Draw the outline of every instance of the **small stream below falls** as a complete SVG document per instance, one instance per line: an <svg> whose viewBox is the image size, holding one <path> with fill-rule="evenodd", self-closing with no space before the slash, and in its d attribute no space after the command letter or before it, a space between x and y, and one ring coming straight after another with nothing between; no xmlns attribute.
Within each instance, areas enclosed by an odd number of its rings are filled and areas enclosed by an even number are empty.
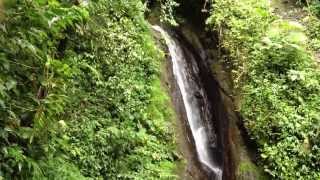
<svg viewBox="0 0 320 180"><path fill-rule="evenodd" d="M223 179L223 155L220 141L219 140L219 133L217 132L218 126L214 121L213 108L214 108L209 99L209 95L201 79L201 72L196 55L191 51L173 35L172 35L159 26L153 26L153 29L160 33L165 41L170 55L172 67L173 78L178 87L179 93L182 99L185 116L191 137L191 141L197 160L201 167L203 172L206 172L206 179L221 180Z"/></svg>

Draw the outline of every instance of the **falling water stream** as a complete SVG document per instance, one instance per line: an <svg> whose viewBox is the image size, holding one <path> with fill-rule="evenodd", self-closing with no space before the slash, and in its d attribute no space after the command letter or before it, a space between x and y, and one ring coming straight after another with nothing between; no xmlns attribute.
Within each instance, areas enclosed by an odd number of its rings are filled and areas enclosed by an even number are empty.
<svg viewBox="0 0 320 180"><path fill-rule="evenodd" d="M217 164L217 159L216 155L213 150L216 148L217 144L213 139L206 122L203 115L207 107L202 103L207 97L205 92L196 78L191 76L198 73L199 69L196 63L189 61L195 61L195 58L191 56L186 56L182 47L178 40L170 36L165 30L158 26L153 26L153 28L161 34L165 40L169 50L171 56L173 73L175 79L180 91L183 101L187 119L193 138L198 160L213 176L212 178L218 180L222 180L222 176L223 172L221 166Z"/></svg>

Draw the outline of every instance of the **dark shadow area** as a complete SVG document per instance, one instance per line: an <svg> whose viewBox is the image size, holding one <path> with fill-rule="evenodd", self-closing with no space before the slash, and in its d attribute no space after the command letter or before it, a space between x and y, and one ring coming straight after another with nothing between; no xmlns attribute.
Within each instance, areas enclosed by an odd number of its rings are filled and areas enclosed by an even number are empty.
<svg viewBox="0 0 320 180"><path fill-rule="evenodd" d="M210 2L212 1L206 0L178 0L176 1L180 4L179 6L176 10L177 17L180 17L187 20L189 24L190 23L192 24L196 27L201 29L205 29L205 24L206 20L209 16Z"/></svg>

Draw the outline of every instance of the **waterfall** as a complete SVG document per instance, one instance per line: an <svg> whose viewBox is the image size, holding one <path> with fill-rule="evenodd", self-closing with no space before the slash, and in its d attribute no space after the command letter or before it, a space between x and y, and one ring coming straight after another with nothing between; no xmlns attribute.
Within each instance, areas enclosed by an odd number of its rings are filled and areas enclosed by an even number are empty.
<svg viewBox="0 0 320 180"><path fill-rule="evenodd" d="M187 119L193 138L199 162L209 170L212 175L213 173L216 180L222 180L222 168L218 164L216 159L213 150L217 145L211 140L209 135L210 133L203 117L204 111L204 107L205 108L199 99L205 99L206 95L202 86L201 88L201 83L197 82L196 78L191 77L199 71L196 63L190 63L190 59L194 59L194 57L187 57L184 52L182 46L179 41L170 36L165 30L158 26L153 26L153 28L161 34L165 40L169 50L171 56L173 73L175 79L180 91L183 101ZM190 69L190 65L193 66Z"/></svg>

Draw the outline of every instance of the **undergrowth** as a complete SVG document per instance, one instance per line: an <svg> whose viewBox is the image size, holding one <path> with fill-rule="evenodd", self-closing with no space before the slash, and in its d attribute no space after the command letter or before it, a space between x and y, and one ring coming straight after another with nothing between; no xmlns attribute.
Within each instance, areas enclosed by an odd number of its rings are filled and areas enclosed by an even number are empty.
<svg viewBox="0 0 320 180"><path fill-rule="evenodd" d="M168 98L160 84L160 69L162 54L156 49L143 13L145 8L140 0L96 0L88 3L84 1L52 0L31 1L23 0L21 1L5 1L0 20L0 173L0 179L150 179L176 179L173 172L178 156L175 152L174 134L170 128L172 114L168 106Z"/></svg>
<svg viewBox="0 0 320 180"><path fill-rule="evenodd" d="M319 162L320 158L319 139L320 131L319 127L320 119L319 112L320 96L320 71L316 67L313 57L307 46L308 39L303 26L297 23L279 19L270 12L268 1L252 0L237 1L233 0L214 0L213 4L212 15L208 20L209 25L220 33L221 44L228 53L230 63L233 70L233 78L237 93L241 98L240 112L244 117L244 124L250 135L258 144L261 158L260 162L266 171L275 179L320 179Z"/></svg>

